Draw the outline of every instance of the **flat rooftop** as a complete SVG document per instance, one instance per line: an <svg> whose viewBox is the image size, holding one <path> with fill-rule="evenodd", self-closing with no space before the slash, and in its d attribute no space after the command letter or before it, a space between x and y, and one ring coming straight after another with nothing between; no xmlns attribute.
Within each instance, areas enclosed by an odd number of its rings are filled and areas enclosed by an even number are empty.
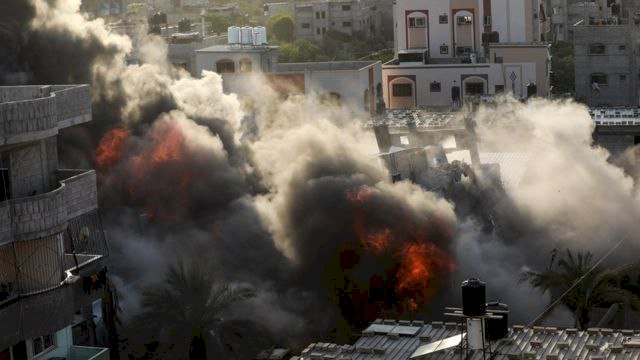
<svg viewBox="0 0 640 360"><path fill-rule="evenodd" d="M589 109L589 113L592 119L597 125L610 126L633 125L640 125L640 108L619 107L621 108L613 107L608 108L593 108Z"/></svg>
<svg viewBox="0 0 640 360"><path fill-rule="evenodd" d="M340 61L336 62L315 62L293 63L278 63L278 72L289 72L312 71L333 71L354 70L358 70L366 68L377 63L377 61Z"/></svg>
<svg viewBox="0 0 640 360"><path fill-rule="evenodd" d="M366 127L372 127L378 125L386 125L390 128L406 128L408 122L415 122L417 129L439 129L457 127L464 128L463 117L462 113L452 112L435 112L425 109L387 109L382 116L367 121L364 125Z"/></svg>
<svg viewBox="0 0 640 360"><path fill-rule="evenodd" d="M586 331L579 331L575 329L561 329L553 327L526 327L516 325L510 328L506 338L491 343L493 357L478 350L469 350L467 360L495 359L499 360L514 359L572 359L576 360L601 359L638 359L640 355L640 330L616 330L601 328L593 328ZM462 330L457 323L433 322L427 325L421 321L399 321L378 319L365 330L362 335L353 345L342 345L326 343L313 343L301 352L300 356L291 358L296 360L319 359L349 359L353 360L384 359L411 359L418 349L424 346L421 350L430 349L430 354L413 357L417 359L444 360L466 358L459 345L455 347L455 336L459 341Z"/></svg>
<svg viewBox="0 0 640 360"><path fill-rule="evenodd" d="M215 45L197 50L195 51L204 53L206 52L211 53L260 53L272 51L276 50L280 47L276 46L252 46L230 45Z"/></svg>

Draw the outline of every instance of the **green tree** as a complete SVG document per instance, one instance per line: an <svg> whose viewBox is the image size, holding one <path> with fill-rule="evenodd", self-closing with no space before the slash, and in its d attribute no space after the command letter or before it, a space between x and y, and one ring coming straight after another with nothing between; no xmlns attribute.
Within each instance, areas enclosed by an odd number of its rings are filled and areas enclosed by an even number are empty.
<svg viewBox="0 0 640 360"><path fill-rule="evenodd" d="M280 45L279 52L279 61L284 63L291 62L307 62L316 60L320 53L320 48L316 45L308 40L304 39L298 39L292 43L285 43Z"/></svg>
<svg viewBox="0 0 640 360"><path fill-rule="evenodd" d="M584 278L563 297L559 302L574 313L575 326L581 329L587 329L590 319L589 314L594 307L609 306L616 303L627 304L636 309L640 309L640 297L624 287L624 283L628 273L633 269L638 270L636 266L624 266L606 270L596 268L590 272L592 265L593 255L588 252L580 252L574 255L568 248L565 253L558 256L554 251L550 266L542 272L528 271L523 273L522 280L528 282L534 287L543 292L549 291L554 299L563 294L579 279Z"/></svg>
<svg viewBox="0 0 640 360"><path fill-rule="evenodd" d="M573 45L569 42L560 41L551 45L550 52L552 57L551 64L551 84L553 87L552 93L557 95L572 94L575 92L575 66Z"/></svg>
<svg viewBox="0 0 640 360"><path fill-rule="evenodd" d="M255 296L254 290L247 287L235 287L219 283L210 270L198 264L194 264L187 268L180 261L177 265L169 267L164 278L164 282L147 288L142 295L142 312L137 318L138 327L154 334L153 339L165 339L167 346L165 350L172 358L207 359L207 350L215 355L209 357L217 359L226 347L225 340L227 331L242 332L243 322L227 321L221 318L222 312L234 304Z"/></svg>
<svg viewBox="0 0 640 360"><path fill-rule="evenodd" d="M215 33L223 33L227 31L227 28L233 24L233 19L215 14L210 14L206 16L206 21L211 24L211 31Z"/></svg>
<svg viewBox="0 0 640 360"><path fill-rule="evenodd" d="M267 23L267 27L271 35L277 40L283 42L292 42L294 37L295 21L294 23L293 15L289 13L278 13L268 19Z"/></svg>

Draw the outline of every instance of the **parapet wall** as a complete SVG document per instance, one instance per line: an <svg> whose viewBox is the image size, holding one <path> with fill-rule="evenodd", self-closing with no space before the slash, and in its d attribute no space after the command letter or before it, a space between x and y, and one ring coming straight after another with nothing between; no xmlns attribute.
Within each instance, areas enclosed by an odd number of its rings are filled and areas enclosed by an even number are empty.
<svg viewBox="0 0 640 360"><path fill-rule="evenodd" d="M91 120L91 100L90 87L86 85L60 85L56 86L36 86L0 87L0 144L13 144L37 140L56 135L59 129Z"/></svg>

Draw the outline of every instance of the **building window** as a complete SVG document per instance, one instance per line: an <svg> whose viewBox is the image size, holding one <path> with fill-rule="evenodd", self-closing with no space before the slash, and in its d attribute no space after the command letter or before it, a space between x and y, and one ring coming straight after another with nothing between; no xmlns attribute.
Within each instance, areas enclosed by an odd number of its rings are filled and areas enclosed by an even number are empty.
<svg viewBox="0 0 640 360"><path fill-rule="evenodd" d="M320 12L316 11L315 13L315 17L316 19L320 19Z"/></svg>
<svg viewBox="0 0 640 360"><path fill-rule="evenodd" d="M603 85L607 85L608 83L608 79L606 74L599 73L595 73L591 75L591 83L594 84Z"/></svg>
<svg viewBox="0 0 640 360"><path fill-rule="evenodd" d="M441 83L439 82L434 81L430 83L430 92L441 92Z"/></svg>
<svg viewBox="0 0 640 360"><path fill-rule="evenodd" d="M424 17L410 17L409 20L409 27L412 28L422 28L426 27L426 21Z"/></svg>
<svg viewBox="0 0 640 360"><path fill-rule="evenodd" d="M504 85L495 85L495 93L496 95L504 93Z"/></svg>
<svg viewBox="0 0 640 360"><path fill-rule="evenodd" d="M322 33L323 35L326 34L326 27L322 27Z"/></svg>
<svg viewBox="0 0 640 360"><path fill-rule="evenodd" d="M404 84L393 84L392 89L392 93L394 97L410 97L413 95L412 92L412 85L408 83Z"/></svg>
<svg viewBox="0 0 640 360"><path fill-rule="evenodd" d="M484 83L480 82L468 82L466 83L465 84L465 95L480 95L484 94Z"/></svg>
<svg viewBox="0 0 640 360"><path fill-rule="evenodd" d="M216 72L219 73L234 73L235 71L235 65L233 61L231 60L221 60L216 63Z"/></svg>
<svg viewBox="0 0 640 360"><path fill-rule="evenodd" d="M620 75L619 76L619 80L621 81L625 81L627 80L627 76L624 74Z"/></svg>
<svg viewBox="0 0 640 360"><path fill-rule="evenodd" d="M444 14L439 16L439 23L442 24L448 24L448 15Z"/></svg>
<svg viewBox="0 0 640 360"><path fill-rule="evenodd" d="M352 23L350 22L343 22L342 25L342 27L351 27L352 25Z"/></svg>
<svg viewBox="0 0 640 360"><path fill-rule="evenodd" d="M321 32L320 28L316 28L316 34L319 35L321 34Z"/></svg>
<svg viewBox="0 0 640 360"><path fill-rule="evenodd" d="M342 5L342 10L345 11L349 11L351 10L351 6L349 5Z"/></svg>
<svg viewBox="0 0 640 360"><path fill-rule="evenodd" d="M301 23L301 28L304 29L309 29L310 27L310 23Z"/></svg>
<svg viewBox="0 0 640 360"><path fill-rule="evenodd" d="M471 52L471 47L470 47L458 46L460 47L456 47L456 55L460 56L469 55Z"/></svg>
<svg viewBox="0 0 640 360"><path fill-rule="evenodd" d="M484 16L484 26L491 26L492 22L491 16Z"/></svg>
<svg viewBox="0 0 640 360"><path fill-rule="evenodd" d="M468 25L472 24L472 18L470 15L466 15L464 16L458 16L457 19L457 24L460 25Z"/></svg>
<svg viewBox="0 0 640 360"><path fill-rule="evenodd" d="M46 335L38 337L32 339L32 343L33 355L34 357L44 353L55 347L54 337L50 334L51 335Z"/></svg>
<svg viewBox="0 0 640 360"><path fill-rule="evenodd" d="M626 50L626 46L624 45L619 45L619 51L624 51Z"/></svg>
<svg viewBox="0 0 640 360"><path fill-rule="evenodd" d="M449 45L441 45L440 48L440 54L447 54L449 53L448 46Z"/></svg>
<svg viewBox="0 0 640 360"><path fill-rule="evenodd" d="M251 72L252 70L252 63L251 59L246 58L239 60L239 68L240 72Z"/></svg>
<svg viewBox="0 0 640 360"><path fill-rule="evenodd" d="M593 55L595 54L596 55L605 54L605 52L606 48L604 44L598 44L591 44L589 48L589 53Z"/></svg>
<svg viewBox="0 0 640 360"><path fill-rule="evenodd" d="M327 12L323 11L321 13L321 18L324 19L326 18L326 13Z"/></svg>

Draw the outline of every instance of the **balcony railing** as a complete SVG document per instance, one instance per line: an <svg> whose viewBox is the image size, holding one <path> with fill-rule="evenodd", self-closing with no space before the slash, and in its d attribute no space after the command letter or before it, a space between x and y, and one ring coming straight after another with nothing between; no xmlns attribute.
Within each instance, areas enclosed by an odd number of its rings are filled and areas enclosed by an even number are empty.
<svg viewBox="0 0 640 360"><path fill-rule="evenodd" d="M34 196L10 200L0 203L0 233L2 237L0 248L0 307L2 301L15 297L45 291L59 286L70 272L75 272L104 256L109 254L99 215L97 211L97 193L95 171L59 170L60 186L51 192Z"/></svg>

